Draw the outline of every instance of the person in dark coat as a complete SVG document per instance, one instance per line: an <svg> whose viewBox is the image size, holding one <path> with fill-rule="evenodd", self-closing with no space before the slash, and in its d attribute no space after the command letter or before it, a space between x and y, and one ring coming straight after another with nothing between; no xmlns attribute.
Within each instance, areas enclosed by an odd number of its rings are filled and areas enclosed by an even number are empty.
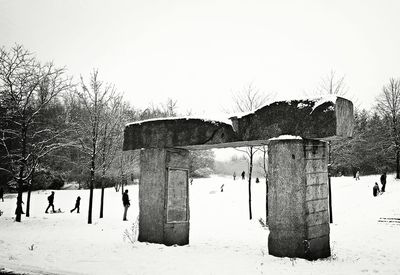
<svg viewBox="0 0 400 275"><path fill-rule="evenodd" d="M242 180L246 179L245 178L245 172L244 170L241 174Z"/></svg>
<svg viewBox="0 0 400 275"><path fill-rule="evenodd" d="M4 197L3 199L4 194L4 190L3 187L0 187L0 200L1 198L3 203L4 201Z"/></svg>
<svg viewBox="0 0 400 275"><path fill-rule="evenodd" d="M122 198L124 209L123 221L127 221L127 211L130 206L130 202L128 194L128 190L124 190L126 191L124 192Z"/></svg>
<svg viewBox="0 0 400 275"><path fill-rule="evenodd" d="M16 215L21 214L25 214L22 208L22 204L24 204L23 200L21 199L23 198L18 196L17 199L17 205L15 212ZM19 202L20 200L20 203L18 203Z"/></svg>
<svg viewBox="0 0 400 275"><path fill-rule="evenodd" d="M375 184L373 188L373 196L376 197L379 193L380 192L378 183L376 181Z"/></svg>
<svg viewBox="0 0 400 275"><path fill-rule="evenodd" d="M380 179L382 186L381 191L382 193L385 192L386 180L387 176L385 171L381 176Z"/></svg>
<svg viewBox="0 0 400 275"><path fill-rule="evenodd" d="M54 196L55 194L53 190L50 196L48 196L48 200L49 204L47 208L46 209L45 213L48 213L49 208L52 207L52 211L55 212L54 206L53 202L54 204Z"/></svg>
<svg viewBox="0 0 400 275"><path fill-rule="evenodd" d="M76 200L75 207L74 209L70 210L71 213L76 210L77 210L77 213L79 213L80 207L80 201L81 199L79 195Z"/></svg>

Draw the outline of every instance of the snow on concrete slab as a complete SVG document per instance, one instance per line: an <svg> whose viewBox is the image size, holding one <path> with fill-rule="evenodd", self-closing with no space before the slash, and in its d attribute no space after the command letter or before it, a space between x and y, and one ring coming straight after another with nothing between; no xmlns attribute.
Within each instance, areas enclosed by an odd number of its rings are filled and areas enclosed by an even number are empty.
<svg viewBox="0 0 400 275"><path fill-rule="evenodd" d="M234 118L239 119L245 116L253 114L259 110L263 108L272 104L276 104L283 103L290 105L294 104L295 102L297 103L296 108L301 109L308 107L312 107L312 109L311 113L319 106L327 102L331 102L336 103L338 96L330 94L325 94L327 95L323 95L309 98L283 99L281 99L262 106L252 111L236 113L229 116L232 120ZM306 102L310 102L310 106L308 103Z"/></svg>
<svg viewBox="0 0 400 275"><path fill-rule="evenodd" d="M194 116L174 117L167 117L155 118L132 122L125 125L126 127L130 125L140 125L144 123L157 121L176 120L174 121L185 120L200 120L205 122L216 123L222 123L230 125L232 125L232 121L227 118L223 116L219 115L210 115L208 116Z"/></svg>
<svg viewBox="0 0 400 275"><path fill-rule="evenodd" d="M280 136L268 139L271 141L272 140L294 140L292 139L296 140L300 140L303 138L299 136L287 135L280 135Z"/></svg>
<svg viewBox="0 0 400 275"><path fill-rule="evenodd" d="M5 213L0 218L0 268L8 268L22 273L30 270L37 275L39 270L44 274L376 274L400 274L400 225L377 222L382 217L392 218L400 216L398 201L400 194L400 182L395 181L393 175L388 175L387 192L377 197L372 197L372 188L375 182L379 182L379 175L361 177L361 181L356 181L351 177L332 178L333 218L334 222L331 226L331 241L332 257L312 262L301 259L280 258L269 256L267 246L268 230L263 228L258 221L259 217L265 219L265 183L252 184L253 221L248 219L248 185L246 180L233 181L232 177L213 177L205 179L195 179L190 188L190 204L191 214L190 245L180 247L136 242L132 244L124 236L124 232L130 229L138 214L138 185L128 187L132 205L128 212L128 222L121 221L123 212L121 195L112 188L106 189L104 219L98 219L100 190L94 191L93 225L87 225L88 198L89 190L69 190L55 191L55 207L65 211L60 214L44 214L50 190L33 192L31 218L24 218L20 224L13 221L16 200L15 195L7 194L5 202L0 202L0 209ZM68 213L73 207L77 196L81 196L81 214ZM224 192L220 192L220 187L224 183Z"/></svg>

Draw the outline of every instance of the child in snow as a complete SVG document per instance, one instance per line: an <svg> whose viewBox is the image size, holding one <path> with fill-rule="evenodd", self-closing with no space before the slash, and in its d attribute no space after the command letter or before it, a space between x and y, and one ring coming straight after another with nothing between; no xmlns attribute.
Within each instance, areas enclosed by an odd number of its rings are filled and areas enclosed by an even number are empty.
<svg viewBox="0 0 400 275"><path fill-rule="evenodd" d="M71 213L76 210L77 210L77 213L79 213L80 205L80 201L81 199L79 195L76 200L75 207L74 209L70 210Z"/></svg>
<svg viewBox="0 0 400 275"><path fill-rule="evenodd" d="M360 180L360 173L358 170L356 173L356 178L355 176L356 180Z"/></svg>
<svg viewBox="0 0 400 275"><path fill-rule="evenodd" d="M233 175L233 180L235 180L236 176L236 172L234 172Z"/></svg>
<svg viewBox="0 0 400 275"><path fill-rule="evenodd" d="M224 184L222 184L220 188L220 191L223 192L224 191L223 187L224 189Z"/></svg>
<svg viewBox="0 0 400 275"><path fill-rule="evenodd" d="M375 184L373 188L373 196L376 197L380 192L379 186L378 185L376 181Z"/></svg>

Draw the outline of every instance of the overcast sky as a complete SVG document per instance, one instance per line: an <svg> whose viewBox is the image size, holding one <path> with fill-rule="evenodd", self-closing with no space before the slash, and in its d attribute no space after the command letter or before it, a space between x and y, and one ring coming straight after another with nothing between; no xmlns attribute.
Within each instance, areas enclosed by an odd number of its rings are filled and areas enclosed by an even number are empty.
<svg viewBox="0 0 400 275"><path fill-rule="evenodd" d="M43 61L53 60L58 66L66 66L71 74L78 78L80 74L88 75L93 68L98 68L102 79L115 84L136 107L144 107L150 103L164 102L169 97L177 100L181 113L191 109L195 113L216 113L231 105L232 92L239 91L250 83L265 93L273 92L284 98L297 98L316 89L323 77L333 70L339 75L344 75L349 90L348 97L357 100L360 107L370 108L383 85L392 77L400 77L400 1L394 0L369 1L365 0L325 1L256 1L252 0L194 1L186 0L176 1L126 0L0 0L0 44L8 47L16 43L21 44L34 53Z"/></svg>

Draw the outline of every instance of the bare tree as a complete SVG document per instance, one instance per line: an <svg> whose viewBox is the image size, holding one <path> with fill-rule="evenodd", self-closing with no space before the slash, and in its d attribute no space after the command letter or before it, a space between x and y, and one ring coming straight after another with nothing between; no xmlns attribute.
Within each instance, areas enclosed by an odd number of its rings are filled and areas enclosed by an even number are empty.
<svg viewBox="0 0 400 275"><path fill-rule="evenodd" d="M168 117L174 117L178 114L176 112L177 106L177 100L174 100L170 98L168 98L166 104L162 106L163 113Z"/></svg>
<svg viewBox="0 0 400 275"><path fill-rule="evenodd" d="M233 110L235 112L248 112L253 111L268 103L274 96L270 94L263 94L251 84L249 84L240 92L236 93L233 97L233 101L234 105ZM260 150L258 147L250 146L245 149L235 149L242 152L244 152L247 156L249 165L248 174L248 185L249 207L249 218L252 219L252 209L251 200L252 202L251 193L251 182L253 167L253 158L255 153Z"/></svg>
<svg viewBox="0 0 400 275"><path fill-rule="evenodd" d="M264 145L262 146L259 147L259 148L262 153L262 160L259 165L262 170L264 174L265 181L266 187L266 224L268 224L268 195L269 191L268 184L268 146Z"/></svg>
<svg viewBox="0 0 400 275"><path fill-rule="evenodd" d="M16 221L21 222L22 206L22 197L23 187L34 172L39 160L51 152L63 146L62 138L65 132L61 130L57 131L52 128L40 123L40 117L48 105L61 93L72 88L70 79L65 76L65 69L55 67L53 63L42 64L29 52L20 45L16 45L8 51L4 48L0 48L0 105L7 108L0 119L0 140L3 151L2 157L7 159L8 164L7 168L1 168L9 173L17 183L18 194L17 198Z"/></svg>
<svg viewBox="0 0 400 275"><path fill-rule="evenodd" d="M400 79L391 78L388 84L384 86L381 93L377 98L377 105L376 107L379 113L390 122L391 132L391 139L396 155L396 178L399 179L400 177L400 127L399 123L400 105Z"/></svg>
<svg viewBox="0 0 400 275"><path fill-rule="evenodd" d="M103 218L104 196L104 183L107 170L109 169L116 156L118 151L122 151L123 130L123 126L121 125L123 110L122 99L122 95L115 94L104 107L104 119L103 126L101 130L100 158L101 174L101 182L102 184L101 189L100 212L99 218Z"/></svg>
<svg viewBox="0 0 400 275"><path fill-rule="evenodd" d="M326 76L322 78L320 83L317 89L317 94L330 94L334 95L343 96L348 92L348 88L345 82L345 76L337 76L335 71L331 69L331 72Z"/></svg>
<svg viewBox="0 0 400 275"><path fill-rule="evenodd" d="M92 213L93 193L95 178L95 173L98 166L96 165L98 161L97 158L101 149L104 131L110 133L106 128L111 127L109 123L110 118L107 112L108 108L112 102L116 100L117 95L116 90L113 85L105 84L99 80L97 69L92 71L89 84L88 86L81 76L80 88L75 91L77 98L76 108L73 112L76 130L79 137L79 142L83 153L90 157L90 163L89 168L90 172L89 185L90 191L89 200L88 223L92 224Z"/></svg>
<svg viewBox="0 0 400 275"><path fill-rule="evenodd" d="M253 111L264 105L269 102L273 98L273 94L265 94L261 93L258 89L253 86L253 84L248 84L250 85L245 86L243 90L234 94L233 97L233 112L248 112Z"/></svg>

